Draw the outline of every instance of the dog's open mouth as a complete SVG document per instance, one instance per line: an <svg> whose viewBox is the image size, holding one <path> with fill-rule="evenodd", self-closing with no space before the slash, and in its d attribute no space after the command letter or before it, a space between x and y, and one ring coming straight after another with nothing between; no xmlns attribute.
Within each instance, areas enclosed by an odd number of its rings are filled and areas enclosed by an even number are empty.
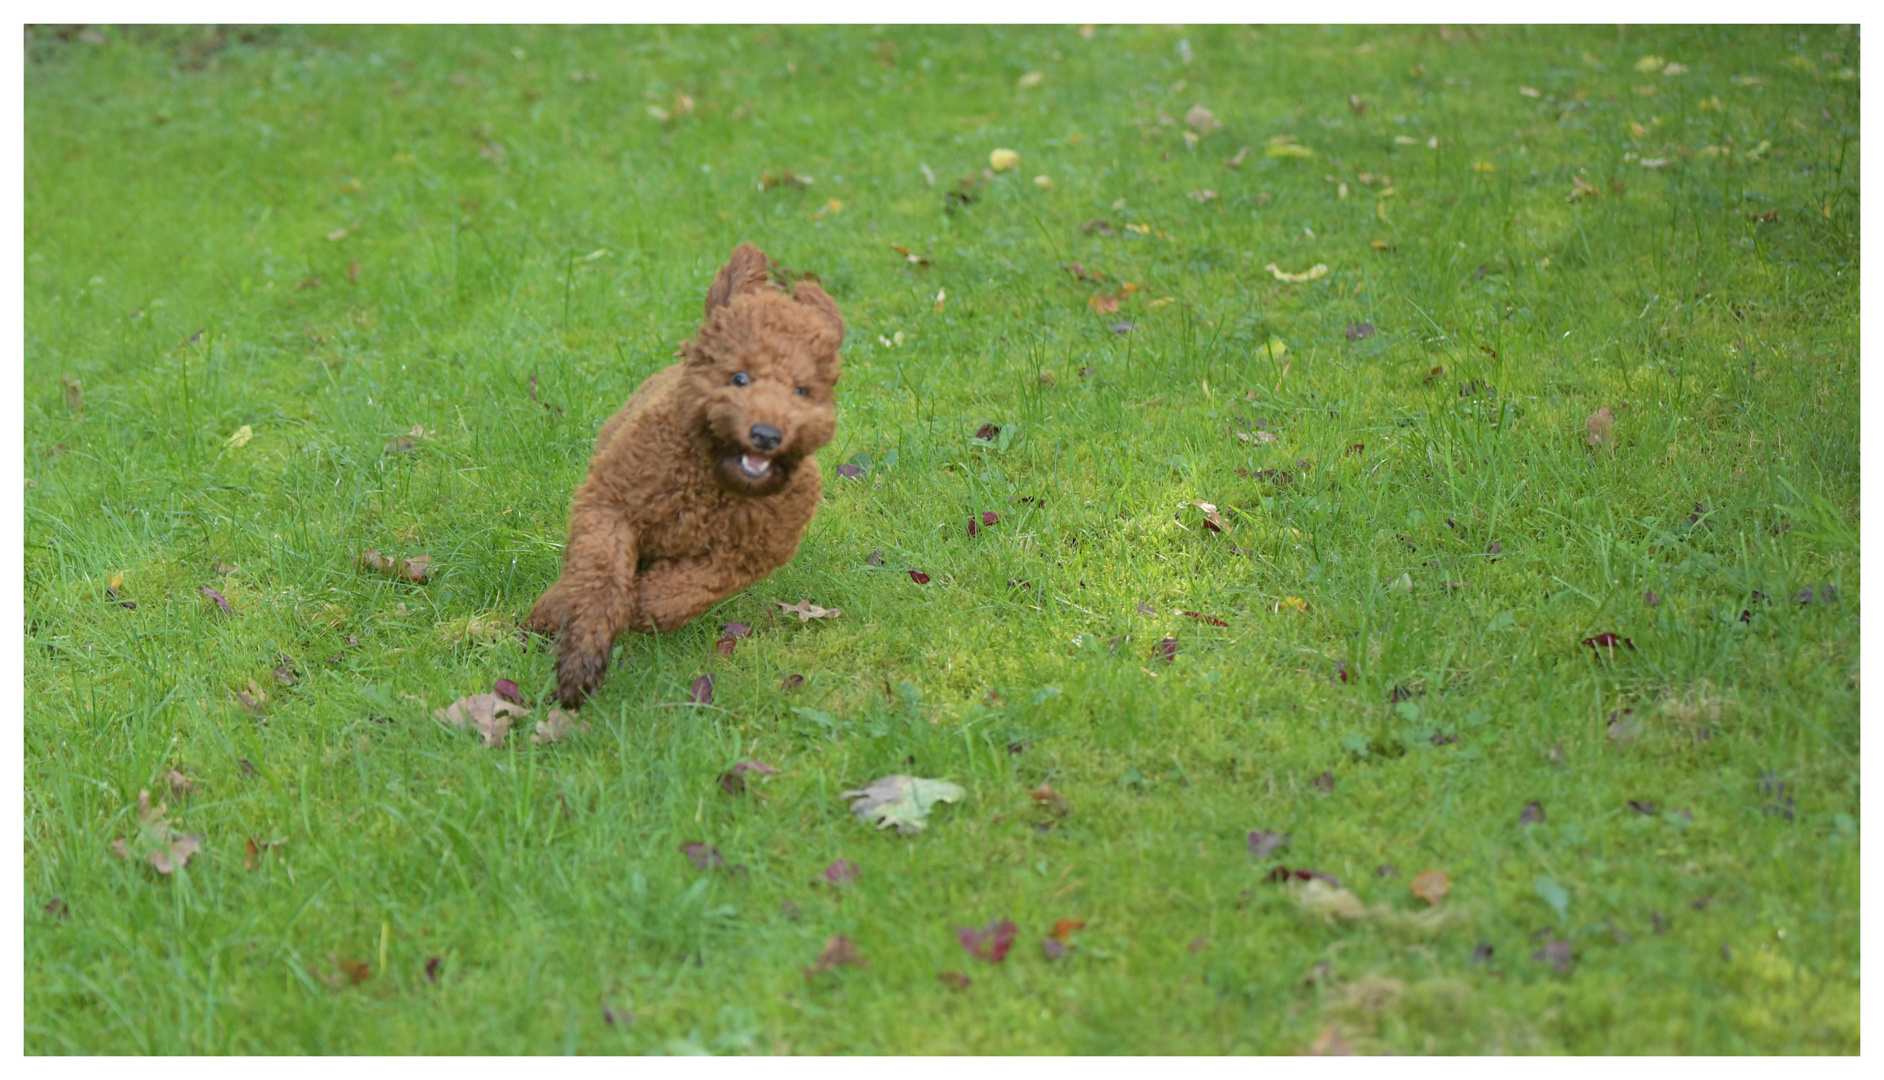
<svg viewBox="0 0 1884 1080"><path fill-rule="evenodd" d="M749 478L757 479L765 477L773 466L770 458L760 455L747 453L740 456L738 464L741 472Z"/></svg>

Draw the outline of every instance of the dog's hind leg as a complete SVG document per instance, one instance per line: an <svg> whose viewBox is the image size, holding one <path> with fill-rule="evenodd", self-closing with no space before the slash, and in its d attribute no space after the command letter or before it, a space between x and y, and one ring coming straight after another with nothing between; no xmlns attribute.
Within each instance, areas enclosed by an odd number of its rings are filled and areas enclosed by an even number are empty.
<svg viewBox="0 0 1884 1080"><path fill-rule="evenodd" d="M603 513L578 517L572 524L562 576L532 611L532 627L540 611L546 620L560 614L555 626L558 644L557 678L559 699L565 707L575 708L598 688L605 677L615 638L628 626L636 606L637 543L635 535L618 514Z"/></svg>

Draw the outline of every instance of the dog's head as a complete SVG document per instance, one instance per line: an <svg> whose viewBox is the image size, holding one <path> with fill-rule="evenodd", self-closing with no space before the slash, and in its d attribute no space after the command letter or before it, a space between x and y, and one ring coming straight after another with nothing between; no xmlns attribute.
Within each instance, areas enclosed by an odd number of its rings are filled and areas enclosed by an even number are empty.
<svg viewBox="0 0 1884 1080"><path fill-rule="evenodd" d="M836 305L815 282L801 282L790 297L767 282L767 256L750 244L741 244L715 278L707 295L705 322L682 350L716 478L727 491L762 496L782 490L799 463L831 440L835 425L834 387L840 375L838 353L846 329Z"/></svg>

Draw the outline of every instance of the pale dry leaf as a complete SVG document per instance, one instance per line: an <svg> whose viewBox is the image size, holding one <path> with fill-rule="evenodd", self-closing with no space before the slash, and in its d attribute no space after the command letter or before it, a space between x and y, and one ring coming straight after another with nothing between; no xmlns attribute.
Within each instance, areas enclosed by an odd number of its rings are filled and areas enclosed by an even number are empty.
<svg viewBox="0 0 1884 1080"><path fill-rule="evenodd" d="M1221 122L1217 120L1211 110L1200 104L1195 104L1185 113L1185 123L1200 135L1207 135L1223 126Z"/></svg>
<svg viewBox="0 0 1884 1080"><path fill-rule="evenodd" d="M471 726L482 736L486 747L494 748L501 745L514 718L530 716L533 710L489 693L483 693L460 698L445 708L433 710L435 718L458 727Z"/></svg>
<svg viewBox="0 0 1884 1080"><path fill-rule="evenodd" d="M901 834L920 832L926 825L928 814L936 802L958 802L965 794L965 789L945 781L895 774L877 780L861 789L842 792L840 797L852 801L851 810L859 819L877 822L879 828L895 827Z"/></svg>
<svg viewBox="0 0 1884 1080"><path fill-rule="evenodd" d="M1410 884L1410 892L1432 905L1437 905L1443 901L1450 888L1449 877L1442 871L1428 870L1417 875Z"/></svg>
<svg viewBox="0 0 1884 1080"><path fill-rule="evenodd" d="M1307 913L1331 921L1336 918L1359 919L1367 914L1366 909L1358 897L1346 889L1331 885L1317 878L1311 878L1300 886L1295 894L1298 905Z"/></svg>
<svg viewBox="0 0 1884 1080"><path fill-rule="evenodd" d="M166 805L151 806L149 789L142 789L138 796L137 833L131 840L119 839L110 844L112 853L119 858L130 859L141 857L160 873L168 875L187 863L192 856L200 850L203 837L199 834L184 834L177 830L166 816Z"/></svg>
<svg viewBox="0 0 1884 1080"><path fill-rule="evenodd" d="M1270 263L1263 267L1272 273L1277 280L1292 283L1302 283L1315 281L1327 275L1329 270L1326 264L1317 264L1306 271L1299 273L1293 273L1283 270L1275 263Z"/></svg>
<svg viewBox="0 0 1884 1080"><path fill-rule="evenodd" d="M254 434L251 425L245 424L236 429L224 442L227 449L238 449L247 445L251 440Z"/></svg>
<svg viewBox="0 0 1884 1080"><path fill-rule="evenodd" d="M543 719L538 720L531 738L531 744L538 745L556 742L570 737L575 734L586 733L590 728L573 714L552 707Z"/></svg>
<svg viewBox="0 0 1884 1080"><path fill-rule="evenodd" d="M388 558L375 548L369 548L360 555L360 565L417 583L425 583L429 578L432 557L428 555L420 555L409 558Z"/></svg>
<svg viewBox="0 0 1884 1080"><path fill-rule="evenodd" d="M1188 197L1201 204L1207 203L1217 199L1219 197L1216 191L1209 189L1197 189L1187 193Z"/></svg>
<svg viewBox="0 0 1884 1080"><path fill-rule="evenodd" d="M1203 512L1205 523L1210 530L1219 533L1228 531L1229 524L1221 515L1216 505L1200 499L1192 499L1187 502L1185 506L1194 506Z"/></svg>
<svg viewBox="0 0 1884 1080"><path fill-rule="evenodd" d="M1602 406L1585 420L1587 445L1598 448L1607 447L1613 450L1613 434L1614 420L1609 406Z"/></svg>
<svg viewBox="0 0 1884 1080"><path fill-rule="evenodd" d="M793 606L777 601L773 601L780 609L781 615L796 615L801 623L814 619L824 619L841 617L842 608L823 608L806 599Z"/></svg>
<svg viewBox="0 0 1884 1080"><path fill-rule="evenodd" d="M254 679L250 679L247 690L236 690L231 697L245 710L258 717L263 717L267 698L267 694Z"/></svg>
<svg viewBox="0 0 1884 1080"><path fill-rule="evenodd" d="M990 167L997 172L1002 172L1013 168L1018 165L1021 159L1019 154L1015 150L1004 148L997 148L990 153L989 159Z"/></svg>

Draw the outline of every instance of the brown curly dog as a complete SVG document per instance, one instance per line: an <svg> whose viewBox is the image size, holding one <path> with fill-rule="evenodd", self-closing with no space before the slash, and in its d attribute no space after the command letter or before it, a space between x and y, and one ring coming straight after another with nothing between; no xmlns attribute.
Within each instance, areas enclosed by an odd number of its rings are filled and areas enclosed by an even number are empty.
<svg viewBox="0 0 1884 1080"><path fill-rule="evenodd" d="M835 427L834 389L845 327L836 305L816 283L801 282L790 297L767 282L767 257L751 244L741 244L710 285L701 329L679 352L685 359L650 376L600 431L586 478L574 494L561 576L532 607L529 628L558 638L557 696L572 709L595 691L604 679L615 638L624 630L674 631L726 597L765 577L792 557L821 497L822 481L813 453L830 441Z"/></svg>

